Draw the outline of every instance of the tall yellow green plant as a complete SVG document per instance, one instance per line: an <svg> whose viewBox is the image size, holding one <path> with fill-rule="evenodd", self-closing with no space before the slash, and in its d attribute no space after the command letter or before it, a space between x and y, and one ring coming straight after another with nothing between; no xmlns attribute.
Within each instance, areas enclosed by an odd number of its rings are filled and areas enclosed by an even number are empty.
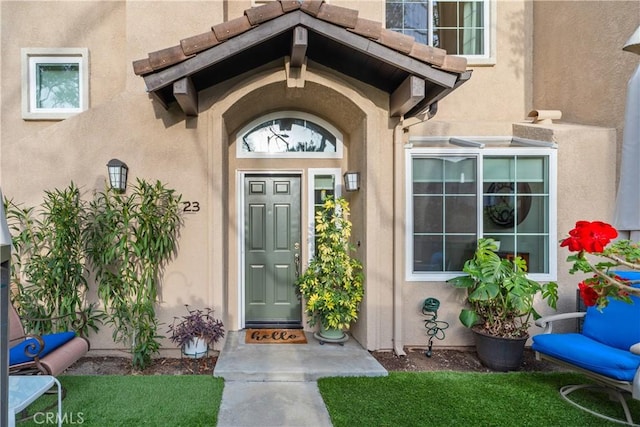
<svg viewBox="0 0 640 427"><path fill-rule="evenodd" d="M317 247L315 256L297 282L301 295L306 299L305 310L309 316L309 323L312 327L318 320L325 328L342 330L348 328L350 324L358 318L359 306L363 298L364 292L363 283L364 279L362 265L360 261L350 256L350 252L354 251L353 245L349 242L352 225L349 219L349 206L347 201L343 198L334 199L329 196L315 216L315 226Z"/></svg>
<svg viewBox="0 0 640 427"><path fill-rule="evenodd" d="M134 367L143 368L149 365L153 354L159 352L158 322L155 313L159 287L164 269L175 254L182 220L179 209L181 196L158 181L153 185L139 179L130 191L129 196L109 190L97 195L91 205L87 227L88 255L95 270L99 296L107 313L107 322L113 325L113 340L129 346L133 356L132 363Z"/></svg>

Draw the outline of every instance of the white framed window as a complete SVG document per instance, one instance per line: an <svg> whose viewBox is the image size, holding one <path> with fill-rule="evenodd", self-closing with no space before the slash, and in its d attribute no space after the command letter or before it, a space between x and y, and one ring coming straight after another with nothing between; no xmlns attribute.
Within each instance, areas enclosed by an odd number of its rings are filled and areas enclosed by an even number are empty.
<svg viewBox="0 0 640 427"><path fill-rule="evenodd" d="M406 151L407 189L406 263L407 281L443 281L461 274L464 263L474 252L478 237L491 237L500 243L500 256L511 257L517 254L526 260L530 277L539 280L555 280L557 258L556 200L557 152L553 146L518 145L513 140L511 144L494 146L482 143L475 146L458 147L445 143L432 146L413 146Z"/></svg>
<svg viewBox="0 0 640 427"><path fill-rule="evenodd" d="M236 154L238 158L342 158L343 154L342 134L334 126L320 118L306 113L294 111L282 111L263 116L253 121L239 131L236 143Z"/></svg>
<svg viewBox="0 0 640 427"><path fill-rule="evenodd" d="M61 120L88 109L89 100L88 55L88 48L22 48L22 118L28 120Z"/></svg>
<svg viewBox="0 0 640 427"><path fill-rule="evenodd" d="M307 231L308 241L308 259L314 258L315 254L316 241L315 234L315 215L322 206L327 196L331 196L338 198L341 196L343 188L342 179L342 171L338 168L309 168L308 173L307 191L308 199L307 205L308 219Z"/></svg>
<svg viewBox="0 0 640 427"><path fill-rule="evenodd" d="M492 18L495 14L495 1L487 0L386 0L385 10L386 28L409 35L414 37L417 42L444 49L448 54L465 56L472 65L492 62L493 42L495 34L495 27L492 22Z"/></svg>

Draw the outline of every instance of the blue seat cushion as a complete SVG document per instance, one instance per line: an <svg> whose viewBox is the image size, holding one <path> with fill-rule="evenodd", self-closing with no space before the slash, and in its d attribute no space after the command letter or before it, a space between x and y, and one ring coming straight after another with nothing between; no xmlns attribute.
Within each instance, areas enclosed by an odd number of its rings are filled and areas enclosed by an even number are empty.
<svg viewBox="0 0 640 427"><path fill-rule="evenodd" d="M532 349L536 351L585 369L618 380L631 382L640 365L640 355L636 355L627 350L623 350L603 344L579 333L568 333L566 334L541 334L533 337Z"/></svg>
<svg viewBox="0 0 640 427"><path fill-rule="evenodd" d="M30 349L28 353L36 353L40 350L40 346L37 340L33 338L29 338L11 348L9 354L9 366L32 361L34 359L25 354L25 348L31 344L35 345L35 349ZM71 340L76 336L74 332L62 332L42 336L44 343L44 350L39 354L40 359Z"/></svg>
<svg viewBox="0 0 640 427"><path fill-rule="evenodd" d="M633 345L640 342L640 307L640 298L636 296L631 296L632 303L616 300L609 298L609 304L600 311L595 307L587 307L587 313L584 320L582 333L586 336L610 346L623 350L628 350ZM636 278L628 272L617 272L621 277L632 280Z"/></svg>

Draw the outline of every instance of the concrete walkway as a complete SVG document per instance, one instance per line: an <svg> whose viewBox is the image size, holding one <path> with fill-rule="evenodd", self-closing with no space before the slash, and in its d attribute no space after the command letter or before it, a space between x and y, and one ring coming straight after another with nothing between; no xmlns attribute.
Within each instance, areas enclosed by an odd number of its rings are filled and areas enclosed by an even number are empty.
<svg viewBox="0 0 640 427"><path fill-rule="evenodd" d="M312 334L307 333L307 344L245 344L245 331L229 332L224 347L217 361L213 376L225 378L225 384L218 419L218 427L275 427L284 426L301 427L308 426L319 427L332 425L328 412L320 395L317 385L317 378L336 376L386 376L387 372L376 360L353 339L349 339L343 346L332 344L320 345Z"/></svg>

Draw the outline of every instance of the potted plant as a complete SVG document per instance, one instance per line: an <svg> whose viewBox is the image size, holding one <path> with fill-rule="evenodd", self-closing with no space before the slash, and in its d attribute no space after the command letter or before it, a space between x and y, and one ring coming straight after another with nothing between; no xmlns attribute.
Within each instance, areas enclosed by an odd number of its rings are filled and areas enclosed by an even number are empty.
<svg viewBox="0 0 640 427"><path fill-rule="evenodd" d="M535 297L539 295L546 301L549 306L555 309L557 300L557 284L553 282L542 284L528 278L526 262L519 256L509 259L502 259L497 253L496 241L490 238L480 238L473 257L465 262L463 270L466 274L449 280L454 286L468 290L466 300L469 307L463 308L459 316L461 324L473 330L479 359L486 366L497 371L506 371L518 369L522 361L524 346L529 336L528 331L531 321L540 317L534 307Z"/></svg>
<svg viewBox="0 0 640 427"><path fill-rule="evenodd" d="M168 338L180 347L183 354L188 357L195 358L203 357L208 352L209 346L213 346L220 339L224 337L224 330L223 323L219 320L213 317L213 310L209 308L202 309L191 309L185 304L188 314L181 317L174 317L173 323L168 327L168 331L172 335Z"/></svg>
<svg viewBox="0 0 640 427"><path fill-rule="evenodd" d="M327 197L315 218L316 244L316 255L310 262L308 267L297 281L298 288L305 301L305 311L309 317L308 322L310 326L320 323L319 338L321 342L341 341L347 339L344 330L349 328L350 324L358 318L359 305L363 298L364 291L363 284L364 279L362 265L359 260L351 257L349 253L355 249L349 242L352 224L349 220L349 206L344 198Z"/></svg>

